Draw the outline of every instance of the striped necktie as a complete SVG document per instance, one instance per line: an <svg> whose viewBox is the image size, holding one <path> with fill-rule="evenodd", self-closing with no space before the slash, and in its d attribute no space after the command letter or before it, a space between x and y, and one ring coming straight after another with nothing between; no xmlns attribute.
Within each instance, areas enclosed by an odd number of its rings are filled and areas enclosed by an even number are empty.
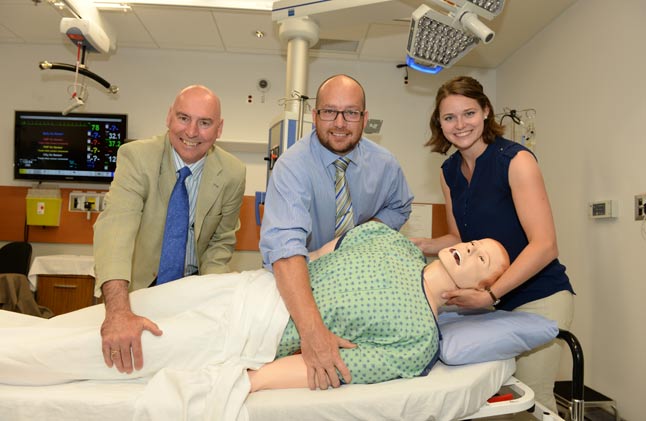
<svg viewBox="0 0 646 421"><path fill-rule="evenodd" d="M335 188L336 210L335 237L338 237L349 230L354 227L353 211L350 194L345 175L346 170L349 163L350 159L346 157L338 158L334 163L336 170Z"/></svg>
<svg viewBox="0 0 646 421"><path fill-rule="evenodd" d="M156 284L160 284L178 279L184 277L186 250L189 220L189 205L188 194L185 182L186 178L191 174L191 170L185 166L179 170L179 175L170 197L168 205L158 274Z"/></svg>

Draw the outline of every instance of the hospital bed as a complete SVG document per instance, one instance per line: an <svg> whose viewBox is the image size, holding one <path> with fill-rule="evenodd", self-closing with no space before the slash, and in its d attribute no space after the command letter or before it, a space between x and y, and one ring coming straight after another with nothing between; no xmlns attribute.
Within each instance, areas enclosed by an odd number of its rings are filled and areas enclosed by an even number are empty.
<svg viewBox="0 0 646 421"><path fill-rule="evenodd" d="M491 415L521 411L533 406L533 392L529 389L524 390L525 395L517 400L482 406L484 402L498 391L503 384L515 384L512 374L515 368L514 359L500 361L452 367L438 363L427 376L408 380L398 380L372 385L351 385L329 391L312 391L305 389L291 389L256 392L248 397L245 406L251 420L374 420L383 419L428 420L450 420L463 418L480 410L483 415ZM7 420L120 420L132 419L136 397L146 385L143 381L110 382L86 381L53 386L30 387L0 386L0 419Z"/></svg>
<svg viewBox="0 0 646 421"><path fill-rule="evenodd" d="M515 370L515 359L510 359L469 365L451 366L438 362L427 376L410 379L400 379L378 384L345 386L339 389L314 392L304 389L261 391L247 397L246 408L252 420L274 421L305 420L435 420L475 419L529 411L537 420L564 420L560 416L534 401L534 393L528 386L511 376ZM573 421L583 421L583 356L580 344L574 335L564 330L559 330L557 337L565 341L571 349L573 360L573 407L569 418Z"/></svg>
<svg viewBox="0 0 646 421"><path fill-rule="evenodd" d="M534 394L527 386L513 377L516 362L512 359L459 366L448 366L438 362L427 376L410 379L400 379L373 385L348 385L338 389L323 391L312 391L305 389L272 390L253 393L246 399L245 410L250 421L295 420L444 420L473 419L531 410L537 420L564 420L534 401ZM146 381L142 379L129 381L89 381L37 387L0 385L0 420L120 420L132 419L136 399L146 386ZM567 342L573 354L573 400L571 420L583 421L583 357L580 345L574 336L566 331L560 331L559 337ZM493 396L499 393L498 402L486 402Z"/></svg>
<svg viewBox="0 0 646 421"><path fill-rule="evenodd" d="M557 414L547 413L543 418L543 408L534 402L532 391L512 377L515 370L514 353L503 357L457 362L449 357L448 351L454 349L471 357L494 343L494 317L508 325L508 320L536 316L520 312L459 315L448 312L438 317L442 340L440 360L448 364L438 362L426 376L368 385L352 384L324 391L301 389L273 390L249 394L245 368L257 367L272 360L289 316L271 274L263 270L189 277L150 289L135 291L130 296L132 309L157 321L164 331L163 337L142 336L143 346L150 358L137 379L128 378L103 365L98 329L104 318L104 306L93 306L48 320L0 310L0 378L8 379L0 387L0 420L123 420L127 419L180 420L185 413L194 414L183 419L198 420L205 411L221 414L226 421L241 413L238 419L255 421L290 420L388 420L392 419L448 421L519 412L534 407L536 419L560 420ZM554 328L547 340L557 335L567 341L574 354L573 385L574 409L583 403L583 360L579 345L573 335ZM446 317L467 320L460 325L472 331L468 335L442 320ZM497 394L506 395L515 392L512 399L491 403L486 400ZM540 322L534 320L512 329L526 333ZM508 331L503 335L496 333L504 346L512 342ZM572 416L572 421L583 421L582 414ZM461 344L452 348L451 336ZM182 300L167 300L181 294ZM83 378L104 380L70 381ZM484 330L487 339L477 338ZM470 343L470 348L464 345L465 337ZM16 386L20 384L49 386Z"/></svg>

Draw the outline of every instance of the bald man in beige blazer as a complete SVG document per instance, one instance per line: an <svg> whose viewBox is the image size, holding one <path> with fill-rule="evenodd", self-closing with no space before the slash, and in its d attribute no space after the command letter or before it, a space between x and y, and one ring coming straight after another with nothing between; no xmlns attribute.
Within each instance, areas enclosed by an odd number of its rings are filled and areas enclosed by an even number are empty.
<svg viewBox="0 0 646 421"><path fill-rule="evenodd" d="M245 166L240 160L215 145L222 132L222 123L219 98L204 86L189 86L179 93L168 113L166 123L168 131L165 135L127 143L119 148L115 177L106 196L106 207L99 217L94 227L94 249L97 296L104 295L106 314L101 330L104 361L110 367L115 366L119 371L129 373L144 366L141 345L141 335L144 329L158 336L163 333L154 322L131 311L128 292L154 284L159 266L167 207L180 168L186 165L196 173L189 177L199 177L199 184L194 185L194 220L192 225L194 241L186 248L194 258L188 258L185 273L207 274L229 272L228 265L235 247L235 233L239 227L239 214L245 187Z"/></svg>

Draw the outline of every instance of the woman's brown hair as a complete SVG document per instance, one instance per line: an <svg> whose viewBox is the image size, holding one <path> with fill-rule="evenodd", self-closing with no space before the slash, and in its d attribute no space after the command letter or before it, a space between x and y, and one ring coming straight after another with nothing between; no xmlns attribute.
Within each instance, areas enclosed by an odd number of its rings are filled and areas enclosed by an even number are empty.
<svg viewBox="0 0 646 421"><path fill-rule="evenodd" d="M495 121L495 116L492 104L489 99L485 94L482 86L476 79L466 76L459 76L444 83L437 91L435 103L435 108L431 116L430 125L432 135L430 139L425 145L430 147L432 152L436 152L444 154L450 149L451 144L444 134L441 127L439 116L439 110L441 102L447 97L451 95L461 95L476 100L483 110L488 109L489 111L484 122L483 139L486 144L492 144L496 136L502 136L504 133L504 127Z"/></svg>

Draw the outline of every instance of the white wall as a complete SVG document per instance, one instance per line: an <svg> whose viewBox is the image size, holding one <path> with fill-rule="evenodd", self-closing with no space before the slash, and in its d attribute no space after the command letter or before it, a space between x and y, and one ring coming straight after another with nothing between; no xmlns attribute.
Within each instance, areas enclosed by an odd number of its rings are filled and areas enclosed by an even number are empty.
<svg viewBox="0 0 646 421"><path fill-rule="evenodd" d="M163 132L166 113L177 91L188 84L199 83L209 86L220 95L223 106L224 129L222 140L266 142L269 125L284 109L278 104L285 94L285 58L265 55L223 54L193 51L132 49L121 48L112 56L88 55L87 67L121 89L116 96L106 94L101 86L89 80L90 95L82 112L126 112L129 117L129 138L143 138ZM418 202L443 202L438 182L439 166L444 158L421 148L430 133L427 121L433 105L433 95L438 86L450 77L465 72L480 78L491 92L495 92L495 71L453 68L439 76L430 76L410 71L408 85L404 85L405 69L397 69L394 63L374 62L366 63L315 58L311 60L308 97L314 97L318 86L325 78L338 73L347 73L361 81L367 93L367 106L371 118L384 120L381 132L370 137L389 149L398 157ZM39 70L38 63L42 60L70 63L75 59L75 50L69 45L22 45L0 44L0 55L4 58L0 88L4 98L0 103L0 185L20 185L29 186L34 183L13 180L13 110L61 110L67 106L69 98L68 87L74 82L71 72ZM255 191L264 191L266 166L263 153L236 153L247 165L247 195L253 195ZM34 255L63 254L92 254L91 245L34 244ZM261 266L257 253L237 252L232 265L238 270ZM255 87L260 77L271 81L271 89L263 96ZM80 184L64 184L71 188L107 189L108 185ZM247 103L247 95L254 95L253 103Z"/></svg>
<svg viewBox="0 0 646 421"><path fill-rule="evenodd" d="M646 2L639 0L623 0L619 10L613 2L598 0L582 0L576 3L542 32L497 69L498 102L502 106L537 109L537 153L550 196L557 228L561 258L567 268L577 294L573 331L580 339L585 353L587 385L617 400L622 417L632 421L643 419L640 397L646 388L646 362L643 357L646 341L644 332L646 284L644 280L646 241L640 234L640 223L633 219L633 195L646 192L644 122L646 114L645 50L643 43L646 38ZM615 199L619 201L619 217L612 220L592 220L587 217L589 201Z"/></svg>

